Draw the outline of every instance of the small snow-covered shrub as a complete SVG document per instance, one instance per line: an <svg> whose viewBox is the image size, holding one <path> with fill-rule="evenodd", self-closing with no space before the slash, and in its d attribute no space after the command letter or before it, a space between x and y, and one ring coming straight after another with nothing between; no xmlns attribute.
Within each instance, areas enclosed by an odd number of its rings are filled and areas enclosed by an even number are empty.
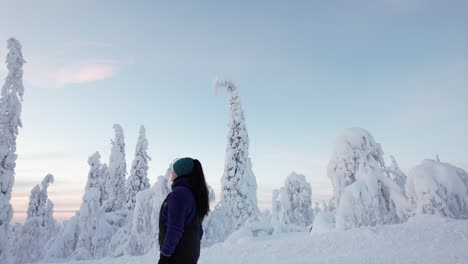
<svg viewBox="0 0 468 264"><path fill-rule="evenodd" d="M311 232L312 233L325 233L331 231L335 229L335 220L334 215L332 212L326 211L321 211L315 215L314 220L313 226Z"/></svg>
<svg viewBox="0 0 468 264"><path fill-rule="evenodd" d="M269 217L264 216L260 216L256 219L250 219L240 228L234 232L230 235L228 237L225 242L230 243L241 243L252 239L256 237L267 236L273 234L274 230L273 226L271 224Z"/></svg>

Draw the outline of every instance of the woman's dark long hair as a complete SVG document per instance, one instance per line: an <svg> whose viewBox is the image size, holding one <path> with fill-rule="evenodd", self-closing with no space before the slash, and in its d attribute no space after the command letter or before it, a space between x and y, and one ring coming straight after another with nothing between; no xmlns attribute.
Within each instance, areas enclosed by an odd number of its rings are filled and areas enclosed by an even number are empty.
<svg viewBox="0 0 468 264"><path fill-rule="evenodd" d="M208 214L209 210L209 192L207 187L203 170L202 166L199 160L194 159L194 168L191 177L189 177L191 180L192 188L195 198L196 207L198 216L202 220Z"/></svg>

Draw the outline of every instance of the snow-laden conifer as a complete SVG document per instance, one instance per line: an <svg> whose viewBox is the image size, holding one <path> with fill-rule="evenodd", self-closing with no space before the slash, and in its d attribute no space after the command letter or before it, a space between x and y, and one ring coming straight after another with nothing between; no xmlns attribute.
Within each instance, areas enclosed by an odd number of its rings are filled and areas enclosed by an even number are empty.
<svg viewBox="0 0 468 264"><path fill-rule="evenodd" d="M249 219L256 218L259 214L257 202L257 187L256 178L252 170L251 160L249 156L249 140L245 120L245 115L241 103L237 87L230 81L217 80L214 85L216 89L225 88L229 96L229 114L228 131L224 172L221 181L222 188L220 202L206 220L206 229L204 244L208 245L216 242L223 241L233 232L241 227Z"/></svg>
<svg viewBox="0 0 468 264"><path fill-rule="evenodd" d="M401 189L403 194L405 194L405 188L407 177L403 171L402 171L398 165L398 164L393 156L390 156L391 164L390 166L386 168L386 172L388 177Z"/></svg>
<svg viewBox="0 0 468 264"><path fill-rule="evenodd" d="M108 197L106 203L106 212L111 212L123 209L126 201L125 196L125 184L127 171L126 167L124 133L122 127L118 124L114 125L115 134L115 138L111 142L112 146L109 163L109 177L106 182L106 189Z"/></svg>
<svg viewBox="0 0 468 264"><path fill-rule="evenodd" d="M454 166L448 163L442 162L435 160L425 160L415 167L409 172L406 190L412 206L416 214L433 214L452 218L463 219L468 218L468 176L467 172L460 168Z"/></svg>
<svg viewBox="0 0 468 264"><path fill-rule="evenodd" d="M312 200L312 192L310 184L306 180L305 176L293 172L285 179L285 186L280 189L273 192L273 200L272 215L273 225L276 231L292 231L304 228L312 223L313 219Z"/></svg>
<svg viewBox="0 0 468 264"><path fill-rule="evenodd" d="M141 191L137 193L135 207L129 216L128 223L113 236L110 246L111 255L117 257L125 254L134 255L141 255L146 253L153 248L158 246L159 218L159 214L162 203L170 191L170 180L172 167L172 163L167 170L165 176L159 176L155 184L150 188Z"/></svg>
<svg viewBox="0 0 468 264"><path fill-rule="evenodd" d="M148 147L148 143L144 126L140 126L140 132L136 147L135 153L135 157L132 164L130 175L126 183L126 190L127 208L132 211L136 202L136 197L137 193L150 187L148 176L149 161L151 160L147 152Z"/></svg>
<svg viewBox="0 0 468 264"><path fill-rule="evenodd" d="M22 47L18 40L11 38L7 42L7 47L9 51L6 57L6 61L8 72L6 79L1 92L0 105L0 260L7 264L12 262L10 251L10 242L8 239L9 227L13 214L13 209L10 203L12 189L14 182L15 171L17 155L16 152L16 141L19 129L23 125L20 118L22 106L21 103L23 98L24 88L22 79L23 77L23 64L25 63L22 52Z"/></svg>
<svg viewBox="0 0 468 264"><path fill-rule="evenodd" d="M377 143L369 132L360 128L350 128L343 131L337 139L335 143L335 148L332 157L328 166L328 175L332 182L334 189L334 197L336 212L336 227L340 229L347 229L362 226L369 226L402 222L408 217L409 211L409 206L401 188L387 175L383 157L383 152L381 146Z"/></svg>
<svg viewBox="0 0 468 264"><path fill-rule="evenodd" d="M54 179L52 175L48 174L43 180L41 184L36 185L31 191L26 220L18 236L18 241L14 251L15 263L20 264L33 263L43 259L46 255L46 246L57 234L60 230L60 226L53 217L53 203L49 199L47 190L50 183L53 183Z"/></svg>

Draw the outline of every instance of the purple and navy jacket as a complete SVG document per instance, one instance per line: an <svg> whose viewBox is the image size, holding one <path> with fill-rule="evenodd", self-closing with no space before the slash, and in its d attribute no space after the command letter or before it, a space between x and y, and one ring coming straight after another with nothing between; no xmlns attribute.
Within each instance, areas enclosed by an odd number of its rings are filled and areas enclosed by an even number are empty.
<svg viewBox="0 0 468 264"><path fill-rule="evenodd" d="M190 180L189 178L183 176L175 179L171 187L172 191L168 196L161 207L160 216L160 234L164 233L165 236L162 239L162 245L160 241L160 253L166 256L171 256L174 252L179 244L179 242L184 235L184 231L189 228L199 228L199 237L193 239L200 239L194 243L199 244L203 234L203 231L201 221L194 222L197 215L195 200L192 190ZM192 224L198 224L200 227L193 227ZM187 251L191 249L183 249ZM188 232L187 234L194 232Z"/></svg>

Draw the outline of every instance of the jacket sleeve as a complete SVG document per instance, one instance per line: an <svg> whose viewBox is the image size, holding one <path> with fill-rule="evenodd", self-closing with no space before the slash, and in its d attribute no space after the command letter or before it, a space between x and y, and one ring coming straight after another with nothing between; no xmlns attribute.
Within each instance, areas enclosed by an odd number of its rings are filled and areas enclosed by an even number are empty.
<svg viewBox="0 0 468 264"><path fill-rule="evenodd" d="M184 229L185 217L187 202L187 195L182 191L178 190L174 190L171 195L170 199L168 201L168 213L167 230L165 238L163 244L161 248L160 253L166 256L171 256L175 250L183 233Z"/></svg>

